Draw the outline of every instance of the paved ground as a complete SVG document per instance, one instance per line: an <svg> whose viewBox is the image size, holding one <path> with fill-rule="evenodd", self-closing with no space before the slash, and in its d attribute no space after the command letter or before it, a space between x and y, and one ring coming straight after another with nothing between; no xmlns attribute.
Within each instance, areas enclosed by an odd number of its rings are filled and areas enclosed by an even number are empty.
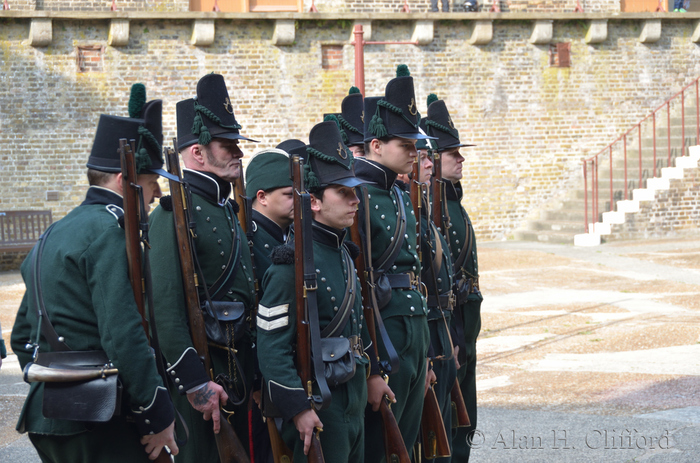
<svg viewBox="0 0 700 463"><path fill-rule="evenodd" d="M679 463L700 461L700 241L668 240L606 244L594 249L520 242L485 243L480 246L481 286L486 298L482 308L483 328L478 343L479 432L475 435L472 462L622 462ZM0 372L0 462L38 462L27 440L14 431L14 423L27 388L21 381L17 364L10 357ZM6 339L24 288L16 273L0 274L0 319Z"/></svg>

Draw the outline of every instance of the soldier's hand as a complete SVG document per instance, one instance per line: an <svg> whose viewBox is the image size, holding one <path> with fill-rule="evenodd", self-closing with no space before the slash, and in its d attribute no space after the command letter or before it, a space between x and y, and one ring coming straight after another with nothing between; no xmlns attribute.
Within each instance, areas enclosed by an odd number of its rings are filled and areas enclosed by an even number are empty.
<svg viewBox="0 0 700 463"><path fill-rule="evenodd" d="M159 433L143 436L140 441L145 447L145 451L149 456L149 460L155 460L161 452L166 452L164 445L169 448L172 455L176 455L179 453L179 449L175 441L175 433L174 435L175 422L173 421L169 426Z"/></svg>
<svg viewBox="0 0 700 463"><path fill-rule="evenodd" d="M214 432L218 435L220 428L220 407L226 404L228 397L222 387L214 382L209 381L205 386L196 391L187 394L187 398L192 406L203 414L204 420L212 420Z"/></svg>
<svg viewBox="0 0 700 463"><path fill-rule="evenodd" d="M304 441L304 454L308 455L315 428L323 429L323 425L322 423L313 409L308 409L299 413L293 417L294 423L300 435L300 439Z"/></svg>
<svg viewBox="0 0 700 463"><path fill-rule="evenodd" d="M379 410L380 404L386 394L392 403L396 403L395 395L383 378L379 375L372 375L367 380L368 402L372 407L373 411Z"/></svg>
<svg viewBox="0 0 700 463"><path fill-rule="evenodd" d="M458 359L458 357L460 349L458 345L456 345L455 347L454 345L453 352L454 360L458 371L461 366L461 365Z"/></svg>
<svg viewBox="0 0 700 463"><path fill-rule="evenodd" d="M425 384L424 397L427 393L427 392L431 385L437 381L437 378L435 373L433 369L430 368L430 359L427 359L426 369L427 371L426 375Z"/></svg>

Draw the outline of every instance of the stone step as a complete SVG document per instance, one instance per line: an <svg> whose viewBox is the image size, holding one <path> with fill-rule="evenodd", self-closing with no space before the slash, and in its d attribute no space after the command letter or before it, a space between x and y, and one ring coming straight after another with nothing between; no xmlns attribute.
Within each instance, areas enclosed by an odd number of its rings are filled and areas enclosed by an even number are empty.
<svg viewBox="0 0 700 463"><path fill-rule="evenodd" d="M584 228L583 220L579 221L549 220L545 221L541 220L530 220L525 223L524 230L531 231L542 231L565 232L573 234L581 232Z"/></svg>

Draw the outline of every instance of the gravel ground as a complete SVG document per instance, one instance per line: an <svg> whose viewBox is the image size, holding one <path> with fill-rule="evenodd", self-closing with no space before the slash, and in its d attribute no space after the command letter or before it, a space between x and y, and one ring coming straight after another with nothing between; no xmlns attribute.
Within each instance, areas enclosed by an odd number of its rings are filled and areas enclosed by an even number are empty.
<svg viewBox="0 0 700 463"><path fill-rule="evenodd" d="M479 427L474 443L471 462L694 462L700 461L700 240L662 240L614 243L588 248L521 242L482 243L479 247L481 286L485 298L482 308L482 331L477 344L479 362L477 372ZM21 380L18 364L11 355L0 370L0 461L39 462L26 438L13 430L27 387ZM6 340L24 289L18 272L0 273L0 320Z"/></svg>

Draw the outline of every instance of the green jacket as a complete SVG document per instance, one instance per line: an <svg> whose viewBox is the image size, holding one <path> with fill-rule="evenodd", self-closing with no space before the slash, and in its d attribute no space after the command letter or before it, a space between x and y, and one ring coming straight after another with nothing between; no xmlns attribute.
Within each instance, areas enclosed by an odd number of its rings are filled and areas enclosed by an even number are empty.
<svg viewBox="0 0 700 463"><path fill-rule="evenodd" d="M420 275L421 266L416 249L417 238L416 231L416 220L409 194L403 191L400 192L401 197L397 199L397 193L393 188L397 174L389 169L375 162L362 158L357 158L355 164L355 172L357 177L369 182L367 186L369 200L369 204L360 204L360 211L359 220L364 221L364 208L369 207L370 211L371 248L373 262L377 262L384 252L391 245L397 225L399 210L398 201L403 201L406 215L406 229L402 245L393 265L388 269L387 274L398 274L412 272L415 276ZM412 316L419 315L424 316L428 313L425 298L417 289L407 289L393 288L391 301L380 311L383 319L395 316ZM360 228L363 233L365 227L363 223Z"/></svg>
<svg viewBox="0 0 700 463"><path fill-rule="evenodd" d="M203 280L210 289L225 271L236 271L235 278L228 282L229 289L225 290L220 300L244 302L249 317L255 302L255 290L252 269L252 263L246 238L241 229L232 203L227 199L231 191L231 185L211 174L184 169L184 178L192 191L191 218L196 224L194 244L202 272L197 271L201 286ZM168 363L168 369L175 380L179 393L184 394L189 390L208 381L209 377L194 350L189 330L178 250L172 212L161 205L152 212L150 219L151 253L150 257L154 276L154 291L156 321L160 337L161 348ZM210 349L216 373L227 373L225 351ZM239 341L248 345L252 344L254 333L250 331L249 338ZM238 266L234 266L235 256L231 256L234 252L240 254ZM240 358L242 362L252 364L252 359ZM205 302L204 293L200 289L200 301Z"/></svg>
<svg viewBox="0 0 700 463"><path fill-rule="evenodd" d="M259 364L272 401L287 421L303 410L310 408L310 403L295 366L296 324L296 295L293 247L285 245L275 249L271 265L262 280L263 298L260 303L257 320ZM346 292L348 277L346 263L349 256L342 248L345 233L313 222L313 250L318 284L317 297L320 330L324 330L341 308ZM340 334L345 337L360 336L366 349L370 345L368 333L363 318L359 282L352 265L351 276L356 279L357 291L348 321ZM356 374L365 375L364 367L369 362L364 356L356 359L358 366ZM363 410L365 403L357 405Z"/></svg>
<svg viewBox="0 0 700 463"><path fill-rule="evenodd" d="M274 248L281 245L285 242L286 231L281 229L277 224L253 208L252 217L253 239L253 251L256 276L260 282L263 276L272 263L270 255ZM262 296L262 289L260 284L258 293L260 299Z"/></svg>
<svg viewBox="0 0 700 463"><path fill-rule="evenodd" d="M118 225L118 218L123 214L121 197L110 190L92 186L87 193L85 201L53 226L46 240L41 259L41 277L43 297L49 318L57 333L73 351L103 350L118 370L124 389L122 400L127 411L131 410L140 435L160 432L172 422L174 415L171 401L156 370L155 361L143 329L128 276L124 230ZM33 294L33 251L22 265L21 272L27 288L16 318L11 338L11 345L19 360L22 368L32 360L33 350L32 345L37 335L37 307ZM47 419L42 416L43 383L33 382L16 426L18 431L54 435L69 435L88 431L89 425L81 422ZM52 351L43 335L39 342L39 353Z"/></svg>

